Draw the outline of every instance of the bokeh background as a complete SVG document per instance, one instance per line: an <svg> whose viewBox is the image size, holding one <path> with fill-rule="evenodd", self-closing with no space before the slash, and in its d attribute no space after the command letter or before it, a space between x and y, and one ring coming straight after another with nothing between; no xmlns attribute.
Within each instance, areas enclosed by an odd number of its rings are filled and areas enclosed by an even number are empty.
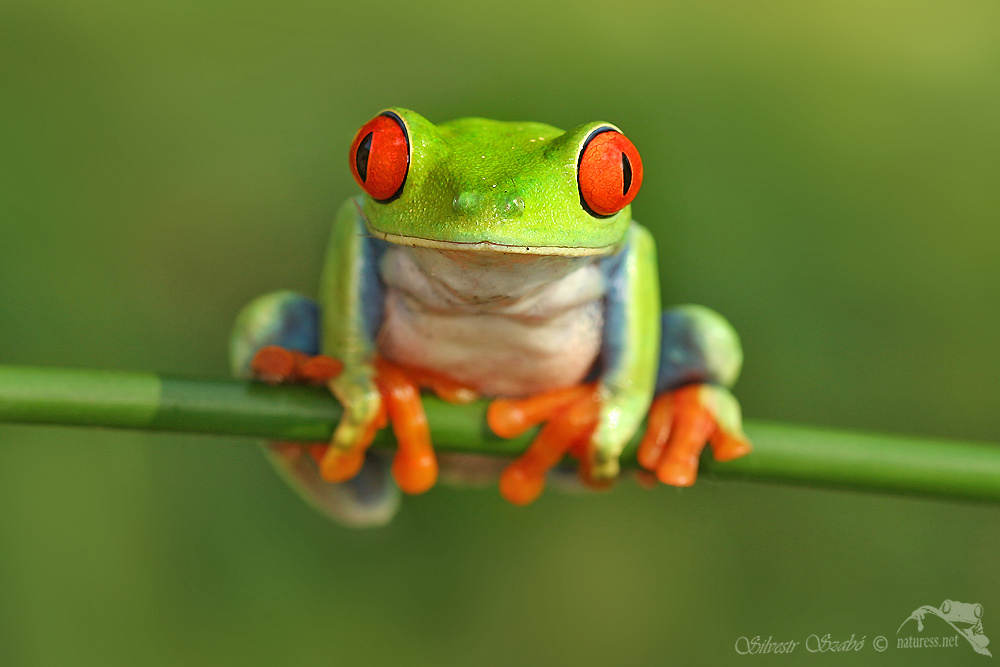
<svg viewBox="0 0 1000 667"><path fill-rule="evenodd" d="M602 118L620 125L642 152L647 176L633 212L657 235L665 302L703 302L728 316L743 336L748 362L737 390L747 416L843 428L1000 442L1000 5L988 0L920 1L502 2L158 2L6 0L0 5L0 363L71 365L225 377L227 332L239 307L257 294L284 287L314 294L328 225L340 201L355 193L345 154L355 129L385 105L407 106L436 122L467 115L547 122L563 128ZM734 664L755 660L733 650L739 636L805 641L809 634L868 638L859 654L755 658L789 664L962 664L985 660L967 648L896 650L895 630L914 608L950 599L983 604L986 636L1000 637L1000 507L706 480L685 491L621 484L610 494L576 497L549 493L527 510L506 506L495 490L437 489L407 502L391 527L366 533L342 529L313 514L284 487L252 445L238 439L8 426L0 428L0 665L391 665ZM877 634L891 641L883 655L870 649Z"/></svg>

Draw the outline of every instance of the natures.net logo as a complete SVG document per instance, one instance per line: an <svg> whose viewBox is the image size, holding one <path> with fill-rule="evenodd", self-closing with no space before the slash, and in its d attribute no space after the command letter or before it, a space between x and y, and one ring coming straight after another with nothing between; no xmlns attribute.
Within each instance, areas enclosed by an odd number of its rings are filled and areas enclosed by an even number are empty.
<svg viewBox="0 0 1000 667"><path fill-rule="evenodd" d="M899 650L918 649L957 649L967 644L978 654L993 657L987 647L989 640L984 633L982 620L983 608L980 603L963 603L946 599L939 607L924 605L915 610L903 621L896 633L894 648ZM775 655L799 652L820 653L847 653L852 654L869 649L882 653L892 646L891 640L882 635L875 636L869 643L866 634L858 637L856 633L846 637L835 637L828 633L823 635L811 634L803 639L794 638L754 637L741 636L736 640L735 649L739 655ZM929 618L940 620L928 621L925 633L925 621Z"/></svg>
<svg viewBox="0 0 1000 667"><path fill-rule="evenodd" d="M976 653L992 657L987 647L989 640L984 634L982 622L983 608L981 604L975 603L971 604L946 600L939 608L924 605L915 610L901 625L897 633L897 648L930 648L945 647L945 642L954 640L956 646L960 637L964 637ZM958 634L954 635L937 637L919 635L915 636L899 637L903 630L911 620L916 622L917 633L924 633L924 619L928 614L941 619Z"/></svg>

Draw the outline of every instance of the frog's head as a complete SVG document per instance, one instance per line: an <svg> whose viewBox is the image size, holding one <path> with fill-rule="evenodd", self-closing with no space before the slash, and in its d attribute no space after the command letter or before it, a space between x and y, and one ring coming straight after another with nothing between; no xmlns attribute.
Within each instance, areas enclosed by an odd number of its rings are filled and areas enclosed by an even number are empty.
<svg viewBox="0 0 1000 667"><path fill-rule="evenodd" d="M973 625L978 624L983 614L983 609L981 605L976 603L965 603L948 600L945 600L940 607L943 617L953 623L963 623Z"/></svg>
<svg viewBox="0 0 1000 667"><path fill-rule="evenodd" d="M604 122L587 123L565 132L545 124L495 121L476 118L459 119L436 126L412 111L394 107L379 114L360 129L350 149L351 173L368 196L362 209L371 233L395 243L417 246L490 250L512 253L575 256L610 253L623 239L631 219L630 204L642 184L642 164L634 145L614 126Z"/></svg>

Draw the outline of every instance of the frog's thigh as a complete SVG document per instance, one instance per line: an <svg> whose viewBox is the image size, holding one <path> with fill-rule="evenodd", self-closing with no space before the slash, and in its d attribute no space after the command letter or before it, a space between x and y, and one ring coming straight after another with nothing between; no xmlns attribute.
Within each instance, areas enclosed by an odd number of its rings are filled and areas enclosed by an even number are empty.
<svg viewBox="0 0 1000 667"><path fill-rule="evenodd" d="M665 310L662 316L662 336L660 362L656 386L656 394L687 384L698 383L708 383L731 387L735 382L741 369L743 356L738 336L727 320L713 310L701 306L685 305Z"/></svg>
<svg viewBox="0 0 1000 667"><path fill-rule="evenodd" d="M390 463L386 457L376 452L368 452L361 472L350 481L342 484L331 484L321 478L317 464L303 447L278 443L264 443L264 452L281 476L306 503L339 522L354 526L377 526L387 524L399 506L399 493L390 478ZM251 375L249 365L256 352L264 346L275 345L309 355L319 354L319 305L313 300L290 291L279 291L262 296L250 303L241 313L233 330L230 347L230 362L235 377L247 378Z"/></svg>
<svg viewBox="0 0 1000 667"><path fill-rule="evenodd" d="M315 301L292 291L280 291L267 294L256 299L246 306L238 316L230 341L230 366L235 377L248 379L251 375L250 363L257 351L264 347L274 345L313 356L319 354L319 306Z"/></svg>

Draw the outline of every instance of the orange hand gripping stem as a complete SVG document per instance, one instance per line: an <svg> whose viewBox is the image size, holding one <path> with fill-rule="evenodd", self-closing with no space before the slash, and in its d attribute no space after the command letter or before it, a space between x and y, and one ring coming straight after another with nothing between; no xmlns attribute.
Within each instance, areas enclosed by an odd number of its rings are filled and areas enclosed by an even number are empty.
<svg viewBox="0 0 1000 667"><path fill-rule="evenodd" d="M420 387L425 386L431 388L444 400L455 403L469 403L478 397L475 392L435 372L400 365L378 357L375 361L375 382L383 399L379 414L356 444L348 451L337 451L325 445L314 446L310 451L318 460L323 478L333 482L342 482L353 478L363 465L365 452L373 441L377 431L391 423L398 447L392 466L393 477L401 490L410 494L424 493L435 484L438 474L438 463L432 447L429 427L420 396Z"/></svg>
<svg viewBox="0 0 1000 667"><path fill-rule="evenodd" d="M701 385L688 385L669 393L658 396L651 405L646 431L637 453L638 462L644 468L655 473L657 478L663 483L680 487L692 486L696 479L700 454L706 443L710 442L715 460L724 461L733 459L750 452L751 446L740 434L728 433L721 428L704 399Z"/></svg>
<svg viewBox="0 0 1000 667"><path fill-rule="evenodd" d="M398 446L392 469L397 484L405 493L418 494L430 489L437 479L438 465L431 444L429 428L420 397L420 386L429 387L444 400L454 403L469 403L478 397L474 391L438 373L422 369L406 367L378 358L375 362L376 376L375 380L383 399L378 415L350 449L346 451L336 450L323 443L295 447L291 444L282 451L288 456L297 456L305 449L316 460L323 478L332 483L344 482L356 476L364 462L365 453L378 431L391 422ZM313 357L277 346L267 346L258 351L251 362L251 369L257 378L270 382L306 382L322 384L339 375L343 367L341 362L323 355Z"/></svg>
<svg viewBox="0 0 1000 667"><path fill-rule="evenodd" d="M596 425L600 403L595 384L587 384L553 391L522 399L497 399L490 405L487 415L488 424L494 432L502 437L514 437L543 421L548 421L525 452L504 470L500 479L500 491L505 499L516 505L525 505L534 501L543 492L547 472L560 462L567 453L582 454Z"/></svg>
<svg viewBox="0 0 1000 667"><path fill-rule="evenodd" d="M432 487L436 481L438 472L437 460L431 445L430 431L420 398L419 385L403 368L379 358L376 362L376 381L381 391L397 443L397 450L392 467L393 476L402 491L412 494L422 493Z"/></svg>

